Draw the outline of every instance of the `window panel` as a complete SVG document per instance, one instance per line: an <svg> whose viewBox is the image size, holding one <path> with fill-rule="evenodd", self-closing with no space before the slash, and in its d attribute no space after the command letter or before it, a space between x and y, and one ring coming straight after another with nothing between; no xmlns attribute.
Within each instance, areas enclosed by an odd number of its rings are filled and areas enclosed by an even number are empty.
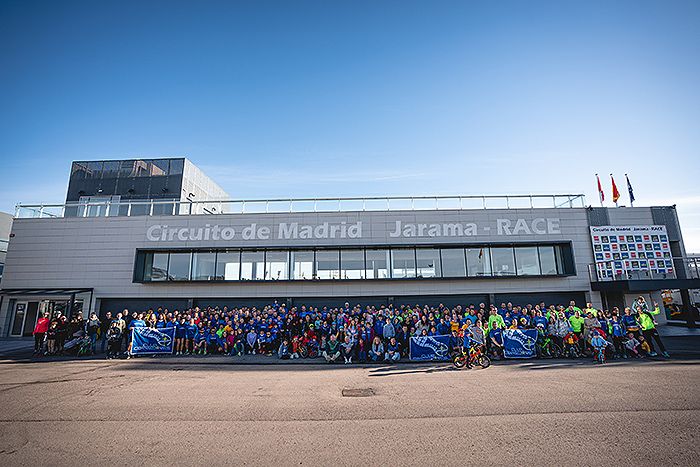
<svg viewBox="0 0 700 467"><path fill-rule="evenodd" d="M264 280L264 251L243 251L241 257L241 280Z"/></svg>
<svg viewBox="0 0 700 467"><path fill-rule="evenodd" d="M518 275L541 275L537 247L515 247L515 256Z"/></svg>
<svg viewBox="0 0 700 467"><path fill-rule="evenodd" d="M102 169L103 173L103 178L117 178L119 175L120 161L105 161Z"/></svg>
<svg viewBox="0 0 700 467"><path fill-rule="evenodd" d="M550 275L558 274L556 261L555 256L555 246L538 246L541 269L541 273L545 275Z"/></svg>
<svg viewBox="0 0 700 467"><path fill-rule="evenodd" d="M441 259L442 277L465 277L466 273L465 251L461 248L441 249Z"/></svg>
<svg viewBox="0 0 700 467"><path fill-rule="evenodd" d="M340 275L339 250L320 250L316 252L316 276L320 279L339 279Z"/></svg>
<svg viewBox="0 0 700 467"><path fill-rule="evenodd" d="M470 248L466 250L467 260L468 276L472 277L491 276L492 272L491 265L490 248L486 247L480 248Z"/></svg>
<svg viewBox="0 0 700 467"><path fill-rule="evenodd" d="M310 280L314 278L313 268L314 266L314 251L292 251L290 261L292 270L291 273L291 278L295 280Z"/></svg>
<svg viewBox="0 0 700 467"><path fill-rule="evenodd" d="M441 277L440 256L440 251L437 249L426 249L418 248L416 251L416 261L417 277L428 278L437 277Z"/></svg>
<svg viewBox="0 0 700 467"><path fill-rule="evenodd" d="M511 276L515 275L515 267L513 251L513 247L492 247L491 252L492 266L493 274L497 276Z"/></svg>
<svg viewBox="0 0 700 467"><path fill-rule="evenodd" d="M341 279L365 279L365 271L364 250L341 250Z"/></svg>
<svg viewBox="0 0 700 467"><path fill-rule="evenodd" d="M91 162L87 162L87 169L86 178L97 179L101 178L102 174L102 170L103 162L101 161L93 161Z"/></svg>
<svg viewBox="0 0 700 467"><path fill-rule="evenodd" d="M289 258L289 252L285 251L266 251L266 265L265 280L288 280Z"/></svg>
<svg viewBox="0 0 700 467"><path fill-rule="evenodd" d="M186 281L190 279L191 253L170 253L168 269L168 279L172 281Z"/></svg>
<svg viewBox="0 0 700 467"><path fill-rule="evenodd" d="M169 170L169 175L180 175L183 173L184 165L184 160L179 159L181 160L172 160L170 161Z"/></svg>
<svg viewBox="0 0 700 467"><path fill-rule="evenodd" d="M416 273L415 250L411 248L411 249L391 249L392 269L392 278L411 278L416 277Z"/></svg>
<svg viewBox="0 0 700 467"><path fill-rule="evenodd" d="M211 280L215 278L216 262L216 253L200 252L193 253L192 280Z"/></svg>
<svg viewBox="0 0 700 467"><path fill-rule="evenodd" d="M216 269L216 280L225 280L229 281L234 280L240 280L240 251L235 250L231 251L227 251L219 252L217 256Z"/></svg>
<svg viewBox="0 0 700 467"><path fill-rule="evenodd" d="M381 250L365 250L366 257L365 278L370 279L385 279L390 277L389 273L390 253L386 248Z"/></svg>
<svg viewBox="0 0 700 467"><path fill-rule="evenodd" d="M145 281L165 281L168 277L167 273L168 269L168 253L146 253L145 263L144 278Z"/></svg>

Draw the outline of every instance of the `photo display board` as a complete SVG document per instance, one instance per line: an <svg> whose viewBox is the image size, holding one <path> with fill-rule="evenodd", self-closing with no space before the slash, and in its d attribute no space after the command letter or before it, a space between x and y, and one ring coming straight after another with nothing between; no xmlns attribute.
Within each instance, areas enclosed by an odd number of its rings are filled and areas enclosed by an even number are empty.
<svg viewBox="0 0 700 467"><path fill-rule="evenodd" d="M625 275L629 278L647 278L674 275L672 257L666 227L662 225L649 225L645 226L600 226L590 227L597 274L599 280L608 280L617 276Z"/></svg>

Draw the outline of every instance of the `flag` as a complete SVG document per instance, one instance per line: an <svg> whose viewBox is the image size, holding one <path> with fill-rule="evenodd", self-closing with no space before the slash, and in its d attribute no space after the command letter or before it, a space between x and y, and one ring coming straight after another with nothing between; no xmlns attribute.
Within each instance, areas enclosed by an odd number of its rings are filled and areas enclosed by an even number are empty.
<svg viewBox="0 0 700 467"><path fill-rule="evenodd" d="M598 174L596 174L597 184L599 195L601 206L603 205L603 201L605 200L604 192L602 188L602 187Z"/></svg>
<svg viewBox="0 0 700 467"><path fill-rule="evenodd" d="M611 175L612 185L612 199L615 204L620 199L620 194L618 189L616 185L612 174L609 175Z"/></svg>
<svg viewBox="0 0 700 467"><path fill-rule="evenodd" d="M630 201L631 206L632 204L635 200L633 189L630 182L628 177L627 174L625 174L627 185Z"/></svg>
<svg viewBox="0 0 700 467"><path fill-rule="evenodd" d="M478 259L481 260L483 256L483 248L481 248L478 256Z"/></svg>

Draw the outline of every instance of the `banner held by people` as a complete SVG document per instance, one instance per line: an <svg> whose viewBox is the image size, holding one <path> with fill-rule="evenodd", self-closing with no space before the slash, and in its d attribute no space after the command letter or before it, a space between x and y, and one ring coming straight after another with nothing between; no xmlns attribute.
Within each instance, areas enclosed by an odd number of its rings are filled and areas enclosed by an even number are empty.
<svg viewBox="0 0 700 467"><path fill-rule="evenodd" d="M538 333L537 329L507 329L503 331L503 349L505 358L532 358L536 356L536 344Z"/></svg>
<svg viewBox="0 0 700 467"><path fill-rule="evenodd" d="M132 331L132 342L131 353L135 355L144 354L169 354L173 353L173 349L175 333L175 328L171 327L159 329L144 327L135 327Z"/></svg>
<svg viewBox="0 0 700 467"><path fill-rule="evenodd" d="M444 361L450 359L450 349L449 347L450 335L438 335L436 336L422 336L410 338L410 360L421 361L428 361L435 360Z"/></svg>

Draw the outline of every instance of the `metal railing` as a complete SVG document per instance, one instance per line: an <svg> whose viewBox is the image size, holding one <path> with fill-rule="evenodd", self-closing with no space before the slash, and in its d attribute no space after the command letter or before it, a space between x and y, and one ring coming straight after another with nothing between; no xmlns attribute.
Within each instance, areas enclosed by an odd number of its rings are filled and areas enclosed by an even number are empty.
<svg viewBox="0 0 700 467"><path fill-rule="evenodd" d="M601 263L588 264L588 270L590 282L603 282L633 280L681 279L700 279L700 257L692 256L690 257L656 258L644 259L629 259L608 261L612 267L600 267ZM647 267L632 267L633 262L641 265L643 261ZM650 263L655 264L653 268Z"/></svg>
<svg viewBox="0 0 700 467"><path fill-rule="evenodd" d="M108 217L119 216L186 215L267 213L324 212L446 210L487 209L577 208L585 207L585 196L581 194L558 194L554 195L419 196L405 197L375 197L272 199L256 200L220 200L202 201L160 200L128 200L97 202L54 204L17 204L15 212L15 218Z"/></svg>

